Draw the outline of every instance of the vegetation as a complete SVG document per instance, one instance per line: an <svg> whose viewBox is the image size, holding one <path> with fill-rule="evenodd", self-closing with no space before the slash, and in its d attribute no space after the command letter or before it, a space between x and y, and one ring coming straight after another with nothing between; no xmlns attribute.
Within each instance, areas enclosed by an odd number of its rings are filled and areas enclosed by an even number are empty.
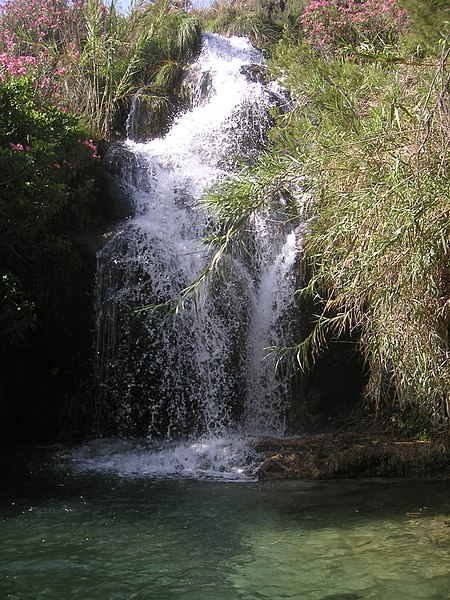
<svg viewBox="0 0 450 600"><path fill-rule="evenodd" d="M281 26L279 21L270 9L268 3L264 4L256 0L252 0L248 2L214 2L211 7L204 12L203 16L205 29L220 33L227 36L238 35L243 35L249 37L256 46L263 47L275 42L280 36L281 30Z"/></svg>
<svg viewBox="0 0 450 600"><path fill-rule="evenodd" d="M384 1L344 2L337 0L317 0L302 8L296 19L277 16L280 39L269 47L272 75L282 78L294 96L295 109L277 118L268 152L254 169L241 172L240 178L227 182L209 199L223 225L220 237L214 238L215 254L210 264L213 268L231 245L243 242L241 233L251 212L274 200L283 188L286 197L309 193L309 227L302 268L310 274L298 295L311 298L317 309L308 337L290 349L279 349L280 356L293 355L301 368L308 369L331 340L350 335L358 345L366 361L369 379L366 391L366 403L402 431L436 430L447 424L450 413L450 379L449 356L450 294L449 246L450 241L449 164L449 85L450 81L449 10L447 2ZM232 8L215 8L221 15L218 24ZM301 32L293 36L292 23L297 23ZM266 3L259 3L258 10L267 12Z"/></svg>
<svg viewBox="0 0 450 600"><path fill-rule="evenodd" d="M2 300L0 319L2 324L1 347L26 341L26 334L38 324L37 312L47 311L52 302L50 290L44 283L53 276L50 266L70 277L73 258L69 257L70 245L65 234L84 227L89 216L89 204L92 196L97 155L92 140L85 140L74 117L53 107L36 103L32 81L24 78L4 80L0 90L0 165L1 185L0 208L0 230L2 281Z"/></svg>
<svg viewBox="0 0 450 600"><path fill-rule="evenodd" d="M5 0L0 8L0 139L1 349L3 358L13 347L26 348L63 310L80 272L80 258L71 241L72 232L89 229L97 222L95 203L99 163L96 140L110 140L123 134L131 98L138 96L149 109L153 131L157 131L179 100L182 71L197 49L201 28L231 35L248 35L267 55L272 75L282 80L292 93L294 107L289 113L275 114L269 147L258 163L212 192L209 201L220 224L210 242L215 251L204 277L217 268L231 247L243 243L245 224L254 212L284 196L289 199L290 210L297 210L299 199L308 198L309 231L303 252L304 285L297 293L314 304L317 315L311 318L309 334L292 348L278 349L281 358L292 355L303 370L309 368L331 340L350 336L363 354L369 375L366 393L367 404L401 430L412 432L435 431L447 425L450 415L450 267L449 139L450 125L450 12L447 0L249 0L217 1L201 12L175 0L136 1L127 17L118 11L114 0L106 4L101 0Z"/></svg>
<svg viewBox="0 0 450 600"><path fill-rule="evenodd" d="M168 95L173 95L184 65L191 57L199 42L200 28L197 18L187 13L170 0L144 1L135 2L131 14L127 18L117 10L115 0L106 4L101 0L46 0L42 3L31 0L6 0L0 10L0 73L17 76L30 75L39 94L58 106L68 109L80 118L96 138L109 140L111 136L123 134L124 116L128 111L133 95L139 94L150 102L153 110L168 105Z"/></svg>

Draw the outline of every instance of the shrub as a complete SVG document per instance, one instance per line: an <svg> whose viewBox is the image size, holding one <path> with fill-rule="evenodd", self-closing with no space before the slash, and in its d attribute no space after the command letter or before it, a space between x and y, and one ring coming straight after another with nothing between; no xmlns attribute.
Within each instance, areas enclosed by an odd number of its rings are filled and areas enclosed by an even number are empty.
<svg viewBox="0 0 450 600"><path fill-rule="evenodd" d="M398 7L395 0L364 0L360 2L353 0L349 2L341 0L316 0L307 6L301 20L308 42L317 50L324 51L335 50L344 46L350 46L355 47L364 42L376 45L392 44L397 40L399 32L405 24L407 13Z"/></svg>
<svg viewBox="0 0 450 600"><path fill-rule="evenodd" d="M68 276L75 264L66 233L82 228L89 222L93 188L93 170L96 160L95 146L86 141L76 119L71 115L36 99L33 80L24 78L8 78L0 84L0 236L1 254L0 269L5 302L2 306L0 318L4 328L1 336L2 344L8 344L12 338L32 331L51 303L49 287L46 283L52 277L51 264L58 265Z"/></svg>
<svg viewBox="0 0 450 600"><path fill-rule="evenodd" d="M64 47L72 36L71 25L77 12L81 12L81 2L76 2L71 5L65 0L46 0L39 2L32 0L6 0L0 8L0 47L2 51L0 55L0 78L8 74L17 76L28 75L32 77L36 88L41 95L45 95L50 98L58 94L58 79L65 71Z"/></svg>

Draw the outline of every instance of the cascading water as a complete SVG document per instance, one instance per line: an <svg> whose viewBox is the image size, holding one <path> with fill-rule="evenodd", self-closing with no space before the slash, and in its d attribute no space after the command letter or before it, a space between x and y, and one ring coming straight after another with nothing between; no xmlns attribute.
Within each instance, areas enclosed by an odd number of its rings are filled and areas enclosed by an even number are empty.
<svg viewBox="0 0 450 600"><path fill-rule="evenodd" d="M185 79L193 102L190 109L176 118L166 137L143 142L133 139L138 106L134 106L128 121L129 140L112 150L110 160L121 164L120 181L133 206L135 216L121 225L99 255L97 283L98 313L97 351L100 394L98 409L101 428L107 434L121 437L140 436L145 443L117 442L107 445L98 442L77 456L84 465L124 472L201 474L237 476L248 471L249 439L262 434L283 435L290 394L289 377L278 378L272 357L264 358L268 346L290 343L292 335L295 280L294 267L301 224L280 225L272 215L256 214L250 227L255 255L244 262L235 261L233 272L225 282L213 277L198 304L185 307L171 320L148 319L148 314L136 310L147 304L161 304L179 297L183 289L201 274L209 257L201 238L207 234L212 218L201 201L206 189L232 171L237 161L251 162L263 146L270 121L268 113L276 98L276 92L253 75L261 64L261 55L246 39L205 34L199 56Z"/></svg>

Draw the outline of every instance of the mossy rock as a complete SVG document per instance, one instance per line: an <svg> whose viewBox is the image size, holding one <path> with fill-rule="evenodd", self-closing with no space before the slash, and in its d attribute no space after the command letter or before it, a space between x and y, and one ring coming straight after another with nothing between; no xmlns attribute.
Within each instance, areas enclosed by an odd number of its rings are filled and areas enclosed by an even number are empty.
<svg viewBox="0 0 450 600"><path fill-rule="evenodd" d="M355 436L345 433L325 433L286 440L280 440L273 438L265 438L256 445L255 449L263 454L263 459L259 469L259 478L263 480L286 479L331 479L336 478L411 477L424 478L450 476L450 454L448 438L438 442L426 442L413 440L395 439L384 436Z"/></svg>

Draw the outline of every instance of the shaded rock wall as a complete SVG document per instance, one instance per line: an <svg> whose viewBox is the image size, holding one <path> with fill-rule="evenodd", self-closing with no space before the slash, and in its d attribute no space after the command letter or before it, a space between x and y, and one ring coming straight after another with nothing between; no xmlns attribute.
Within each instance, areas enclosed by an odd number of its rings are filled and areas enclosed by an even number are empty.
<svg viewBox="0 0 450 600"><path fill-rule="evenodd" d="M0 358L0 438L3 443L50 443L60 440L77 440L85 438L92 430L94 419L94 291L96 267L96 253L106 241L110 229L129 214L129 208L122 192L118 189L114 179L105 171L100 170L97 175L96 193L92 200L89 222L93 229L73 232L67 236L71 245L66 257L71 267L67 272L61 271L61 265L48 265L44 291L49 300L46 306L39 308L39 327L21 344L2 346Z"/></svg>

